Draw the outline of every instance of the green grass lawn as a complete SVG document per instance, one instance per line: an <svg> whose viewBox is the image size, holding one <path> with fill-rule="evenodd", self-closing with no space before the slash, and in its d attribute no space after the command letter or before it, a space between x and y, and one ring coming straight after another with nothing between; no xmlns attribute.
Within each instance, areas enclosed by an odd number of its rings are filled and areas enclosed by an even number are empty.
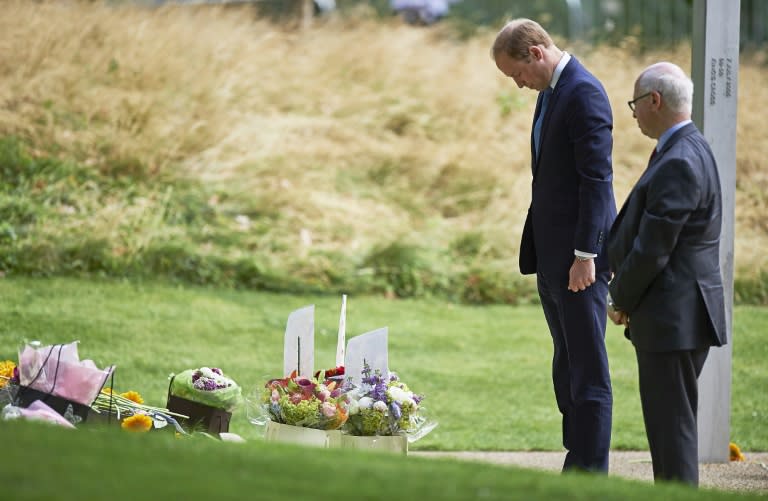
<svg viewBox="0 0 768 501"><path fill-rule="evenodd" d="M202 366L218 366L239 382L247 396L259 389L268 378L282 376L282 342L288 313L307 304L315 304L315 369L333 366L340 298L329 296L297 296L217 289L176 287L158 284L60 279L4 279L0 281L0 359L17 359L17 348L24 339L37 339L46 344L80 341L80 357L93 359L100 366L116 363L115 388L119 391L136 390L152 405L165 406L169 374ZM386 300L378 297L352 297L348 299L347 338L386 325L389 329L389 364L414 391L427 395L424 404L440 425L425 438L411 445L414 450L560 450L560 421L550 383L551 340L538 306L464 306L430 300ZM764 362L768 353L762 334L768 322L768 308L740 307L734 312L734 338L731 438L745 450L768 450L768 403L764 390L768 373ZM610 326L607 334L615 401L612 448L617 449L646 449L636 378L635 353L618 328ZM250 440L259 438L262 429L248 423L246 405L236 410L229 430Z"/></svg>
<svg viewBox="0 0 768 501"><path fill-rule="evenodd" d="M344 449L308 449L270 442L252 441L245 444L230 444L200 437L177 439L170 433L132 434L97 426L72 431L29 423L8 422L0 424L0 442L4 459L0 479L4 498L16 500L37 499L77 500L196 499L324 500L351 501L378 499L460 501L473 499L494 500L638 500L657 499L686 501L740 499L745 496L702 489L698 491L678 485L658 485L603 476L565 475L447 459L422 458Z"/></svg>

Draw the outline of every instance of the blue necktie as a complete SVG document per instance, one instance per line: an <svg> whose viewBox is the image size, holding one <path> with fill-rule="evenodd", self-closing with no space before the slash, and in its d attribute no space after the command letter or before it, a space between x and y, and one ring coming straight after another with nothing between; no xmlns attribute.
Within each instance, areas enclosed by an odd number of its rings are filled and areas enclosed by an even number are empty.
<svg viewBox="0 0 768 501"><path fill-rule="evenodd" d="M540 147L540 140L542 123L547 109L549 99L552 93L551 87L547 87L547 89L541 92L541 100L540 111L534 124L534 128L533 130L536 158L538 158Z"/></svg>

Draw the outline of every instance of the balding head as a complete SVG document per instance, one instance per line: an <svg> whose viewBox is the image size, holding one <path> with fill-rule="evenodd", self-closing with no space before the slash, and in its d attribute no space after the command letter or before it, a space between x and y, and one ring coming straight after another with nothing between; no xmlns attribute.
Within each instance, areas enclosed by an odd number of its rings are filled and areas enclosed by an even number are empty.
<svg viewBox="0 0 768 501"><path fill-rule="evenodd" d="M672 114L690 117L692 108L693 84L691 80L679 66L669 62L660 62L647 67L638 78L636 84L638 95L653 91L659 92L665 105Z"/></svg>

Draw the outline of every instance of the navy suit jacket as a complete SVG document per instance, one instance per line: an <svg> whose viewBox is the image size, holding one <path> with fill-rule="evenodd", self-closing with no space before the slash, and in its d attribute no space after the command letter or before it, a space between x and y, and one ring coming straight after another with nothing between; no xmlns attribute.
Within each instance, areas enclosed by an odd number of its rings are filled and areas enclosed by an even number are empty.
<svg viewBox="0 0 768 501"><path fill-rule="evenodd" d="M522 235L519 259L521 273L528 274L540 272L560 274L567 283L567 274L574 258L574 249L599 255L596 261L596 271L607 271L608 263L604 250L609 228L616 214L616 208L612 185L612 111L605 91L601 83L572 56L564 68L550 98L541 129L541 154L536 158L532 136L531 143L532 165L532 198ZM542 103L537 102L534 124Z"/></svg>
<svg viewBox="0 0 768 501"><path fill-rule="evenodd" d="M721 227L721 194L719 177L714 157L708 144L694 124L690 123L675 132L654 157L630 193L610 231L608 251L613 278L609 286L612 298L617 308L629 314L630 324L627 334L638 350L655 352L697 349L726 343L724 295L719 263L719 250Z"/></svg>

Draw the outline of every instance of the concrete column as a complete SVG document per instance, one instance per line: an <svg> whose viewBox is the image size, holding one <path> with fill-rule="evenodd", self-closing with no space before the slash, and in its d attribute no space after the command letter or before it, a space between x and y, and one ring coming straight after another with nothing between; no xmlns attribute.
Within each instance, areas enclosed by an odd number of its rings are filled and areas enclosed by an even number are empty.
<svg viewBox="0 0 768 501"><path fill-rule="evenodd" d="M694 85L693 119L712 147L718 166L722 188L723 212L720 262L725 291L728 346L712 349L699 380L699 407L698 411L699 459L701 463L724 462L729 461L732 351L734 340L732 334L735 205L737 104L740 28L740 1L728 0L694 0L692 64L692 77Z"/></svg>

